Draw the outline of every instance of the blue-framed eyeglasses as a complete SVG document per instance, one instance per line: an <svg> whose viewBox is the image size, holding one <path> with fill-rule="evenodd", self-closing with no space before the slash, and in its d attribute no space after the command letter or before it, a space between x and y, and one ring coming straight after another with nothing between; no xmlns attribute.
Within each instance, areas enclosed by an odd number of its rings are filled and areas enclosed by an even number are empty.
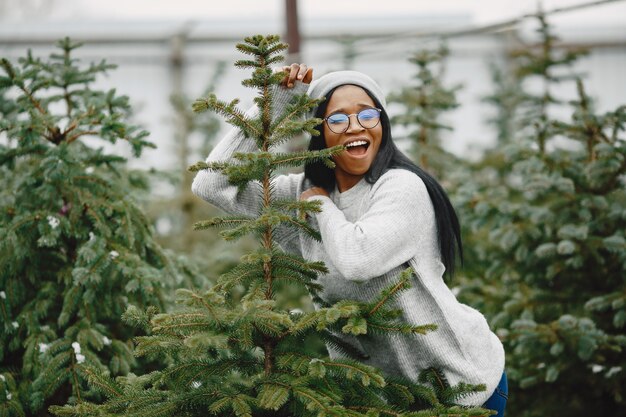
<svg viewBox="0 0 626 417"><path fill-rule="evenodd" d="M327 124L330 130L336 134L340 134L346 132L350 125L350 116L356 115L356 118L359 125L366 129L371 129L377 126L380 121L380 114L383 109L373 108L366 108L355 114L335 113L323 119Z"/></svg>

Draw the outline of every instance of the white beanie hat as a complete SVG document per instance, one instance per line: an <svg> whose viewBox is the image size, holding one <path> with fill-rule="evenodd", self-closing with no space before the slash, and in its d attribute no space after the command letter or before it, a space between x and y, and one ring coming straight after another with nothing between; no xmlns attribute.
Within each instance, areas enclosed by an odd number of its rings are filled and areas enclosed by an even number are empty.
<svg viewBox="0 0 626 417"><path fill-rule="evenodd" d="M358 71L336 71L327 74L312 82L307 93L311 98L318 99L326 96L326 94L336 87L348 84L356 85L367 89L380 103L384 109L386 105L385 95L379 85L370 77Z"/></svg>

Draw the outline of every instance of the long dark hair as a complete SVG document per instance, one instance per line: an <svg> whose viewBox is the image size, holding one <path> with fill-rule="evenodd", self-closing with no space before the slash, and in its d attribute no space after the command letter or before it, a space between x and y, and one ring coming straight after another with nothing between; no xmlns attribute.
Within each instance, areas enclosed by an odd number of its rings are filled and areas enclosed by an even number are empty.
<svg viewBox="0 0 626 417"><path fill-rule="evenodd" d="M424 183L433 204L436 221L439 247L442 261L446 269L446 274L451 278L454 274L456 258L458 254L461 265L463 261L463 252L459 221L454 209L446 193L439 183L429 174L415 164L397 148L392 139L389 117L378 99L368 89L358 86L364 89L373 101L376 107L381 108L382 140L379 150L370 168L365 175L366 182L373 184L387 171L394 168L405 169L414 173L420 177ZM305 176L313 185L321 187L330 192L335 188L335 179L334 170L327 167L320 162L305 165ZM308 150L320 150L326 148L323 123L316 127L319 135L313 136L309 144ZM315 117L324 119L330 97L339 86L326 93L326 99L319 104L315 113Z"/></svg>

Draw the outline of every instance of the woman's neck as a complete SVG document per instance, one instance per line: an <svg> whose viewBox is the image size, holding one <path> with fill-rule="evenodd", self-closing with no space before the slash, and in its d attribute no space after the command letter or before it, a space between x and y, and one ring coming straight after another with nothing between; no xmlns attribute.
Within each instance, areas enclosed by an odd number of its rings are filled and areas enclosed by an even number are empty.
<svg viewBox="0 0 626 417"><path fill-rule="evenodd" d="M342 193L350 189L356 185L363 177L363 175L351 175L343 173L343 175L337 175L337 172L335 176L337 188L340 193Z"/></svg>

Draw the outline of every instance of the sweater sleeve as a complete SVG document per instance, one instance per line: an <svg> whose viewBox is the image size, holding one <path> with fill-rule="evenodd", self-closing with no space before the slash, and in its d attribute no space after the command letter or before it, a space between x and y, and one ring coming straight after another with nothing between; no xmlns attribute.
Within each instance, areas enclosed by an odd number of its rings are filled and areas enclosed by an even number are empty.
<svg viewBox="0 0 626 417"><path fill-rule="evenodd" d="M242 190L229 183L227 176L219 172L206 169L198 172L194 179L192 186L192 192L199 197L230 214L253 216L258 214L262 201L261 185L257 182L251 182ZM233 128L213 149L206 160L207 162L226 161L233 161L233 154L240 152L256 152L258 149L253 139L246 138L239 129ZM278 199L297 198L298 185L302 180L302 175L280 175L273 180L273 198ZM297 81L294 88L288 89L278 86L274 92L272 112L274 117L281 114L292 98L307 91L308 85ZM258 115L258 109L253 107L245 113L249 118Z"/></svg>
<svg viewBox="0 0 626 417"><path fill-rule="evenodd" d="M348 221L341 210L328 197L315 196L308 199L316 199L322 202L322 212L316 214L325 251L337 269L345 279L355 281L365 281L384 274L415 257L419 250L419 239L433 239L434 213L429 195L423 182L416 174L400 169L389 171L380 177L370 192L371 203L365 213L355 222Z"/></svg>

